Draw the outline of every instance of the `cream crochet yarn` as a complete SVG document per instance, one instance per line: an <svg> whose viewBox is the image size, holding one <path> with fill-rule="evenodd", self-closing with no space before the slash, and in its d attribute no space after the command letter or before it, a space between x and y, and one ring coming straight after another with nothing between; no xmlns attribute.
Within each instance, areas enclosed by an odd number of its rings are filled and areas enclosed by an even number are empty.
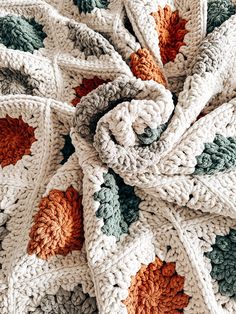
<svg viewBox="0 0 236 314"><path fill-rule="evenodd" d="M236 164L235 75L236 0L221 0L2 0L0 4L0 314L96 314L232 314L236 313L236 227L235 168Z"/></svg>

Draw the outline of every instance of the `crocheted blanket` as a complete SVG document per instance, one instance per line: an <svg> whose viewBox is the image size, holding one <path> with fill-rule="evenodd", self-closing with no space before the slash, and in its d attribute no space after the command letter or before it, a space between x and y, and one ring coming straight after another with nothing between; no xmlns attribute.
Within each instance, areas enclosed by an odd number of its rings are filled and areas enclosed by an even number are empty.
<svg viewBox="0 0 236 314"><path fill-rule="evenodd" d="M236 0L1 0L0 7L0 314L96 314L236 314L236 309L236 55Z"/></svg>

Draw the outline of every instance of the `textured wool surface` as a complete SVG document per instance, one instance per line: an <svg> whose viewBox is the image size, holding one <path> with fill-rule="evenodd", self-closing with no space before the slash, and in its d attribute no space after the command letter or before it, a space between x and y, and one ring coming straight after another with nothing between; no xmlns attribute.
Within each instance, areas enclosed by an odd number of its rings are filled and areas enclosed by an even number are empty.
<svg viewBox="0 0 236 314"><path fill-rule="evenodd" d="M0 314L236 314L236 309L236 53L236 0L0 0Z"/></svg>

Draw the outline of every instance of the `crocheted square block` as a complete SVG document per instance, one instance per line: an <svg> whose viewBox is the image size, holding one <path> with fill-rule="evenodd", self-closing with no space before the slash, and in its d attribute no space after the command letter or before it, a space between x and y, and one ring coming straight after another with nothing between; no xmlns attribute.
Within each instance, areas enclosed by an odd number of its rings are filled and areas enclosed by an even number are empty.
<svg viewBox="0 0 236 314"><path fill-rule="evenodd" d="M86 24L93 29L99 32L112 43L115 48L129 64L130 60L131 53L136 53L141 47L139 42L138 42L127 15L123 1L105 0L89 1L91 0L75 0L73 6L70 0L63 1L59 0L48 0L47 2L56 7L64 15Z"/></svg>
<svg viewBox="0 0 236 314"><path fill-rule="evenodd" d="M54 63L47 58L31 55L26 58L25 57L24 53L13 50L0 49L1 62L0 63L0 94L6 95L9 94L26 94L51 98L67 102L75 106L77 103L76 99L82 91L81 97L88 93L104 82L114 79L121 74L125 73L128 68L125 64L122 72L122 63L116 64L113 62L97 62L95 67L92 62L72 62L75 60L58 61L58 63Z"/></svg>
<svg viewBox="0 0 236 314"><path fill-rule="evenodd" d="M117 59L121 60L120 56L115 52L113 48L104 37L90 29L84 24L73 21L61 15L51 6L44 2L39 0L35 1L27 0L12 3L10 0L4 0L1 4L1 11L0 22L2 25L0 36L0 40L1 44L8 48L30 52L39 55L43 55L52 58L60 59L60 56L65 61L69 59L79 58L85 61L89 59L94 61L103 56L103 61L110 60L110 56L114 55Z"/></svg>
<svg viewBox="0 0 236 314"><path fill-rule="evenodd" d="M123 17L124 11L123 13L124 7L121 0L95 0L97 1L88 0L45 0L50 4L58 9L61 14L66 16L77 21L84 23L93 29L100 32L111 32L115 21L117 21Z"/></svg>
<svg viewBox="0 0 236 314"><path fill-rule="evenodd" d="M96 303L96 299L94 297L90 297L89 294L85 294L82 289L81 285L77 285L72 291L68 291L60 288L56 294L47 294L45 295L36 309L32 309L29 313L37 314L50 313L50 312L69 313L74 314L79 313L98 314Z"/></svg>
<svg viewBox="0 0 236 314"><path fill-rule="evenodd" d="M21 51L0 48L0 95L17 94L25 94L38 96L42 96L57 99L57 84L55 76L54 70L51 63L47 58L28 54L26 58L24 53L20 52Z"/></svg>
<svg viewBox="0 0 236 314"><path fill-rule="evenodd" d="M206 27L207 5L206 1L162 1L161 3L158 1L142 0L133 2L132 0L125 0L124 2L127 13L136 35L142 46L150 50L156 60L161 64L165 65L165 73L167 77L173 77L185 75L196 56L197 50L206 32Z"/></svg>
<svg viewBox="0 0 236 314"><path fill-rule="evenodd" d="M176 262L176 269L177 273L185 277L184 288L185 293L190 296L188 307L183 310L187 313L220 313L224 311L232 314L235 310L235 303L232 297L234 295L226 292L230 289L233 293L232 287L226 288L227 284L230 280L234 282L233 264L230 259L231 254L228 250L227 243L233 250L234 244L234 236L235 220L217 215L202 214L201 212L195 213L186 208L181 208L165 203L161 203L159 199L156 199L156 206L149 207L145 216L149 225L152 229L154 234L153 238L153 242L156 249L156 255L161 255L160 251L165 255L159 257L167 262ZM160 214L168 219L169 223L164 222L160 218ZM220 261L218 253L224 255ZM232 265L232 269L228 272L229 265ZM220 277L220 268L222 272Z"/></svg>

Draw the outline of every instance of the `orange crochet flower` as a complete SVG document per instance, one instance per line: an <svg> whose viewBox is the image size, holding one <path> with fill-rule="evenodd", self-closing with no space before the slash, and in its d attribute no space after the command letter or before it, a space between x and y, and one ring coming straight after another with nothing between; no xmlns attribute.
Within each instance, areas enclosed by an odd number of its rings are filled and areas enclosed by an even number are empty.
<svg viewBox="0 0 236 314"><path fill-rule="evenodd" d="M151 14L154 17L157 31L159 35L159 44L161 56L163 64L165 64L170 61L174 61L179 51L181 46L185 45L184 40L185 35L189 32L185 28L187 21L183 19L179 16L178 10L172 12L171 7L167 5L163 8L159 7L158 11Z"/></svg>
<svg viewBox="0 0 236 314"><path fill-rule="evenodd" d="M175 314L182 313L182 310L189 304L189 296L183 293L184 283L184 277L178 275L175 270L175 263L167 263L163 262L157 257L155 261L147 266L143 266L132 280L127 299L123 302L126 306L129 314L152 314L156 313L161 314Z"/></svg>
<svg viewBox="0 0 236 314"><path fill-rule="evenodd" d="M130 62L130 67L134 75L139 78L143 80L153 80L165 86L167 85L166 79L150 53L146 48L142 49L139 49L136 53L132 53L130 57L131 61Z"/></svg>
<svg viewBox="0 0 236 314"><path fill-rule="evenodd" d="M51 191L47 197L42 198L39 207L40 209L34 218L34 223L29 234L31 239L28 245L28 254L35 254L42 259L46 259L57 254L66 255L74 250L79 250L82 248L84 240L82 203L82 198L73 187L69 187L65 192L56 189Z"/></svg>
<svg viewBox="0 0 236 314"><path fill-rule="evenodd" d="M0 165L3 167L10 165L10 164L15 165L17 161L21 159L25 155L31 155L31 150L30 150L32 143L36 141L34 134L34 128L29 125L23 121L21 117L17 118L13 118L7 115L6 118L0 118Z"/></svg>
<svg viewBox="0 0 236 314"><path fill-rule="evenodd" d="M76 93L76 98L72 100L71 104L74 106L75 106L80 102L82 97L85 96L93 90L104 83L106 83L109 81L105 81L95 76L93 79L88 79L84 78L82 81L82 84L77 87L74 88L74 89Z"/></svg>

